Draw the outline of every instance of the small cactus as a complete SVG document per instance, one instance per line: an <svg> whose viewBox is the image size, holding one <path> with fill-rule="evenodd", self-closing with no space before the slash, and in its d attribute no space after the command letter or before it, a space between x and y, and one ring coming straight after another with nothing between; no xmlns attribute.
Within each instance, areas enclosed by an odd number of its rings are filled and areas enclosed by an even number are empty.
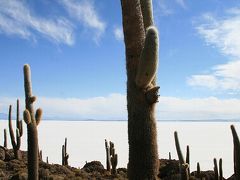
<svg viewBox="0 0 240 180"><path fill-rule="evenodd" d="M19 100L17 100L17 114L16 119L17 117L16 122L16 139L15 141L15 137L12 125L12 107L10 104L9 109L9 115L8 119L9 125L9 131L11 139L12 146L14 151L14 155L16 159L22 159L22 156L20 151L18 150L20 150L21 142L21 136L23 135L22 126L22 120L20 120L19 115Z"/></svg>
<svg viewBox="0 0 240 180"><path fill-rule="evenodd" d="M171 152L169 152L169 160L173 159L171 157Z"/></svg>
<svg viewBox="0 0 240 180"><path fill-rule="evenodd" d="M112 174L116 175L115 174L117 173L117 169L116 169L118 162L118 155L116 154L115 153L114 143L110 141L110 156L112 157L110 157L112 169Z"/></svg>
<svg viewBox="0 0 240 180"><path fill-rule="evenodd" d="M38 136L37 125L39 125L41 118L42 114L42 110L38 109L35 115L33 104L36 99L36 97L32 95L31 73L31 72L30 68L28 64L24 65L24 79L25 99L25 104L26 108L24 112L24 120L27 125L28 139L28 179L31 180L38 180L39 176L38 174L39 166L39 159L38 155L39 151L38 144Z"/></svg>
<svg viewBox="0 0 240 180"><path fill-rule="evenodd" d="M8 149L7 148L7 131L8 130L4 129L4 148Z"/></svg>
<svg viewBox="0 0 240 180"><path fill-rule="evenodd" d="M189 166L188 171L189 176L190 174L190 150L189 145L187 145L186 152L186 162Z"/></svg>
<svg viewBox="0 0 240 180"><path fill-rule="evenodd" d="M219 180L223 180L223 175L222 162L222 158L220 158L219 163Z"/></svg>
<svg viewBox="0 0 240 180"><path fill-rule="evenodd" d="M39 153L39 161L42 161L42 150L40 150Z"/></svg>
<svg viewBox="0 0 240 180"><path fill-rule="evenodd" d="M115 175L117 173L117 169L116 169L118 162L118 155L116 154L115 153L114 143L110 141L109 142L109 146L107 141L105 138L106 157L106 162L107 170L111 172L111 173Z"/></svg>
<svg viewBox="0 0 240 180"><path fill-rule="evenodd" d="M67 138L65 138L65 143L66 144L62 145L62 165L64 165L68 166L68 162L69 154L67 152Z"/></svg>
<svg viewBox="0 0 240 180"><path fill-rule="evenodd" d="M234 156L234 169L235 179L240 179L240 142L236 131L234 125L231 125L231 129L233 138L234 150L233 152Z"/></svg>
<svg viewBox="0 0 240 180"><path fill-rule="evenodd" d="M201 174L200 163L198 161L197 166L197 176L196 177L200 178Z"/></svg>
<svg viewBox="0 0 240 180"><path fill-rule="evenodd" d="M214 173L215 175L214 180L219 180L218 167L216 158L214 158Z"/></svg>
<svg viewBox="0 0 240 180"><path fill-rule="evenodd" d="M179 160L180 164L180 168L181 178L183 180L188 180L190 175L189 172L189 164L186 163L183 156L180 146L179 140L178 138L178 134L176 130L174 133L175 144Z"/></svg>
<svg viewBox="0 0 240 180"><path fill-rule="evenodd" d="M111 171L111 167L110 154L110 148L106 139L105 138L105 143L106 157L106 167L107 171Z"/></svg>

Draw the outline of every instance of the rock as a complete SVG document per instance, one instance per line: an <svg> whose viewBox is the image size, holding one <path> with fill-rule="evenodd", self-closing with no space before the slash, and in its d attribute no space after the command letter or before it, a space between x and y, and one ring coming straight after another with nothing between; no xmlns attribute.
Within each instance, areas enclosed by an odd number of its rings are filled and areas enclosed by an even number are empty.
<svg viewBox="0 0 240 180"><path fill-rule="evenodd" d="M5 156L6 152L5 154L5 148L1 146L0 149L0 160L5 160Z"/></svg>
<svg viewBox="0 0 240 180"><path fill-rule="evenodd" d="M104 169L104 166L100 163L102 162L96 161L91 161L93 162L86 163L82 169L86 171L87 172L95 172L93 171L101 172L101 173L107 170Z"/></svg>

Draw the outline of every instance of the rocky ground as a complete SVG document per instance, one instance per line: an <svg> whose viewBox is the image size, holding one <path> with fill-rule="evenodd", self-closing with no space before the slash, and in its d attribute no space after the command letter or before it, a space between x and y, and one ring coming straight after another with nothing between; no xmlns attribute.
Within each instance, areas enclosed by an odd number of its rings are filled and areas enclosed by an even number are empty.
<svg viewBox="0 0 240 180"><path fill-rule="evenodd" d="M102 164L98 161L93 161L85 164L83 168L79 169L72 167L68 166L64 166L56 164L49 164L40 160L39 179L46 180L67 180L69 179L78 180L123 180L127 179L127 168L118 168L116 175L111 175L111 173L106 170ZM7 179L16 180L23 180L27 179L27 153L22 151L23 156L22 160L18 160L14 159L14 155L12 150L4 150L0 147L0 180L9 180ZM161 164L159 177L163 180L179 180L180 178L179 169L179 165L177 160L171 160L161 159L159 164ZM205 171L200 174L196 175L196 171L191 173L192 177L189 179L196 179L215 180L213 171ZM229 180L233 179L232 176ZM198 176L199 178L194 177Z"/></svg>

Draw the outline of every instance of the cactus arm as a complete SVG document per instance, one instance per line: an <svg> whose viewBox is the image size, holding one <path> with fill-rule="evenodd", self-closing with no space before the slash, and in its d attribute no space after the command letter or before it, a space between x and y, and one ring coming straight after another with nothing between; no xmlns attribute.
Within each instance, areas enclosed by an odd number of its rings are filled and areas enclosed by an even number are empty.
<svg viewBox="0 0 240 180"><path fill-rule="evenodd" d="M38 126L42 118L42 109L40 108L39 107L36 111L35 117L36 121L36 125Z"/></svg>
<svg viewBox="0 0 240 180"><path fill-rule="evenodd" d="M152 26L154 24L153 15L152 4L152 0L140 0L141 5L141 9L143 17L144 26L145 30L150 26Z"/></svg>
<svg viewBox="0 0 240 180"><path fill-rule="evenodd" d="M137 86L144 89L148 87L153 80L156 74L158 65L158 43L159 39L158 36L158 32L156 28L152 26L151 26L147 29L146 34L146 36L144 46L141 55L139 63L135 81Z"/></svg>
<svg viewBox="0 0 240 180"><path fill-rule="evenodd" d="M185 164L184 158L181 150L179 141L178 136L178 135L177 131L174 132L175 144L178 156L180 163L181 164Z"/></svg>
<svg viewBox="0 0 240 180"><path fill-rule="evenodd" d="M16 149L15 135L14 134L12 124L12 107L10 104L9 109L9 114L8 118L9 126L9 132L11 140L11 142L14 150L15 149Z"/></svg>
<svg viewBox="0 0 240 180"><path fill-rule="evenodd" d="M31 123L31 117L29 112L26 108L26 110L24 110L24 115L23 113L25 123L28 125Z"/></svg>
<svg viewBox="0 0 240 180"><path fill-rule="evenodd" d="M21 138L19 130L20 129L16 129L16 141L17 141L16 145L16 149L19 150L21 145Z"/></svg>

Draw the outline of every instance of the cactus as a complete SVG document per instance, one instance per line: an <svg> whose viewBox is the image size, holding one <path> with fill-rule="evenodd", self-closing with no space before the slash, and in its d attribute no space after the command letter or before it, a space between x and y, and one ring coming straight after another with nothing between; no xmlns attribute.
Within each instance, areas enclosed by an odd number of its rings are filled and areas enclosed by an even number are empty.
<svg viewBox="0 0 240 180"><path fill-rule="evenodd" d="M40 150L39 153L39 161L43 161L42 158L42 150Z"/></svg>
<svg viewBox="0 0 240 180"><path fill-rule="evenodd" d="M171 157L171 152L169 152L169 160L173 159Z"/></svg>
<svg viewBox="0 0 240 180"><path fill-rule="evenodd" d="M215 157L214 160L214 171L215 177L214 178L215 180L219 180L218 169L217 161Z"/></svg>
<svg viewBox="0 0 240 180"><path fill-rule="evenodd" d="M231 129L233 138L234 150L233 152L234 156L234 169L235 179L240 179L240 142L236 131L234 125L231 125Z"/></svg>
<svg viewBox="0 0 240 180"><path fill-rule="evenodd" d="M46 159L46 163L49 164L49 160L47 155Z"/></svg>
<svg viewBox="0 0 240 180"><path fill-rule="evenodd" d="M118 162L118 155L116 154L115 153L114 143L110 141L109 142L109 146L107 141L105 138L106 157L106 162L107 170L111 172L111 173L115 175L117 173L117 169L116 169Z"/></svg>
<svg viewBox="0 0 240 180"><path fill-rule="evenodd" d="M198 161L197 166L197 176L196 177L200 178L201 174L200 163Z"/></svg>
<svg viewBox="0 0 240 180"><path fill-rule="evenodd" d="M36 180L38 179L39 161L38 155L39 151L38 144L38 136L37 125L39 125L41 118L42 114L42 110L38 108L35 115L33 104L36 99L36 97L32 95L31 73L31 71L29 65L24 65L24 79L25 99L25 106L26 108L24 112L24 120L27 125L28 139L28 179L31 180Z"/></svg>
<svg viewBox="0 0 240 180"><path fill-rule="evenodd" d="M62 165L64 165L68 166L68 162L69 154L67 152L67 138L65 138L65 143L66 144L62 145Z"/></svg>
<svg viewBox="0 0 240 180"><path fill-rule="evenodd" d="M4 129L4 148L8 149L7 148L7 131L8 130Z"/></svg>
<svg viewBox="0 0 240 180"><path fill-rule="evenodd" d="M106 139L105 138L105 143L106 157L106 167L107 171L111 171L111 167L110 154L110 148Z"/></svg>
<svg viewBox="0 0 240 180"><path fill-rule="evenodd" d="M190 175L189 166L190 165L186 163L183 156L180 146L179 140L178 138L178 134L176 130L174 133L175 144L179 160L180 165L180 169L181 179L184 180L188 180Z"/></svg>
<svg viewBox="0 0 240 180"><path fill-rule="evenodd" d="M16 125L16 139L15 141L15 137L12 125L12 107L10 104L9 109L9 115L8 119L9 125L9 132L14 153L14 157L19 160L22 159L22 155L20 151L18 150L20 150L21 142L21 136L23 135L22 124L22 120L20 120L19 115L19 100L17 100L17 108Z"/></svg>
<svg viewBox="0 0 240 180"><path fill-rule="evenodd" d="M222 162L222 158L220 158L219 163L219 180L223 180L223 175Z"/></svg>
<svg viewBox="0 0 240 180"><path fill-rule="evenodd" d="M110 158L112 170L111 173L115 175L117 173L117 169L116 169L118 162L118 155L116 154L115 153L114 143L110 141Z"/></svg>
<svg viewBox="0 0 240 180"><path fill-rule="evenodd" d="M121 0L123 24L124 36L126 55L127 83L127 98L128 120L128 132L129 152L128 175L128 179L157 179L159 171L159 162L157 142L157 132L155 116L155 106L158 99L158 94L159 87L156 86L156 80L158 56L158 31L153 25L153 21L152 0Z"/></svg>
<svg viewBox="0 0 240 180"><path fill-rule="evenodd" d="M190 150L189 145L187 145L186 152L186 162L189 166L188 171L189 176L190 174Z"/></svg>
<svg viewBox="0 0 240 180"><path fill-rule="evenodd" d="M175 144L177 152L178 157L180 162L180 164L185 164L184 158L181 150L179 141L178 136L178 134L176 130L174 133Z"/></svg>

